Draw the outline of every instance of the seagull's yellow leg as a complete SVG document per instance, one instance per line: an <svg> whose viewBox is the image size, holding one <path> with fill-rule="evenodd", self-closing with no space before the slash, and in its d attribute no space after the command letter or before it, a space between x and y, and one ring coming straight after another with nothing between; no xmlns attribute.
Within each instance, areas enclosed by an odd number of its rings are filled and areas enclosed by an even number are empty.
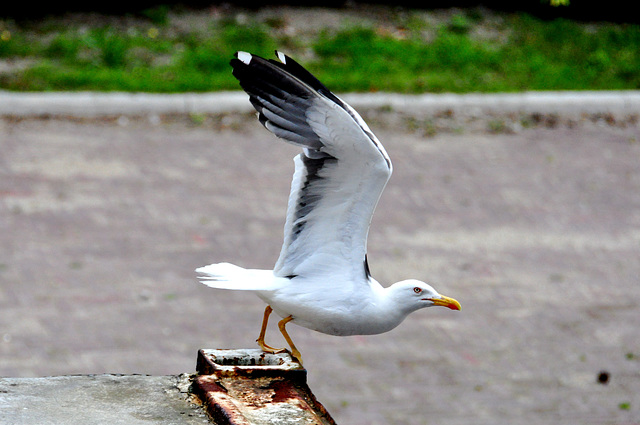
<svg viewBox="0 0 640 425"><path fill-rule="evenodd" d="M258 339L256 340L261 349L265 352L273 354L277 353L281 353L286 351L286 349L276 349L266 344L264 340L269 317L273 310L268 304L265 310L261 330Z"/></svg>
<svg viewBox="0 0 640 425"><path fill-rule="evenodd" d="M294 319L292 316L288 316L280 321L278 324L280 330L285 339L291 348L291 353L293 357L297 359L302 366L302 357L300 353L294 344L291 338L287 332L285 328L287 323Z"/></svg>

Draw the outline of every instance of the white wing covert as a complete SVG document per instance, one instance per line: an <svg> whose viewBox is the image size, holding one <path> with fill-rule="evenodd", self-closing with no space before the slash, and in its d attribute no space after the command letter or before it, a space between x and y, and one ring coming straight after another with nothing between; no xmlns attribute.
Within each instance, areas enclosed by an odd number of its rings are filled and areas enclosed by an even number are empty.
<svg viewBox="0 0 640 425"><path fill-rule="evenodd" d="M248 94L262 124L278 137L303 148L303 152L294 158L295 168L289 199L282 249L274 270L275 276L288 277L323 274L329 274L329 270L337 271L358 281L369 278L366 260L366 242L370 223L375 207L392 171L391 162L382 145L355 111L331 92L303 67L282 53L276 52L281 63L239 51L231 62L234 75Z"/></svg>

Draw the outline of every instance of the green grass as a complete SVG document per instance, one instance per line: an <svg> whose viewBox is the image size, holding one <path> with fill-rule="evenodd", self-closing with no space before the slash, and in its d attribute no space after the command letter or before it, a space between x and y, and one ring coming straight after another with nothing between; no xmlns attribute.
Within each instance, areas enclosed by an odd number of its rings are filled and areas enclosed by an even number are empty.
<svg viewBox="0 0 640 425"><path fill-rule="evenodd" d="M332 36L324 35L313 45L320 58L319 63L312 66L320 77L336 90L422 92L488 92L534 90L567 90L640 89L640 30L636 27L618 27L608 26L595 30L590 30L569 21L541 22L526 16L515 16L510 19L510 34L507 41L478 40L446 27L440 29L428 44L417 38L400 40L379 36L369 29L361 28L349 29Z"/></svg>
<svg viewBox="0 0 640 425"><path fill-rule="evenodd" d="M164 92L235 90L239 88L230 73L229 60L237 49L271 57L276 47L295 57L308 58L302 62L334 91L390 91L408 93L439 92L503 92L533 90L593 90L640 89L640 27L636 25L584 24L563 20L546 22L521 14L488 17L475 10L453 14L434 23L418 12L393 13L386 21L344 23L340 30L324 29L303 37L289 34L283 30L287 23L278 18L257 19L253 16L239 20L229 16L210 20L203 25L177 25L166 8L147 11L146 19L106 19L90 23L63 19L20 25L10 21L0 21L0 62L8 65L0 68L0 89L20 91L45 91L68 90Z"/></svg>

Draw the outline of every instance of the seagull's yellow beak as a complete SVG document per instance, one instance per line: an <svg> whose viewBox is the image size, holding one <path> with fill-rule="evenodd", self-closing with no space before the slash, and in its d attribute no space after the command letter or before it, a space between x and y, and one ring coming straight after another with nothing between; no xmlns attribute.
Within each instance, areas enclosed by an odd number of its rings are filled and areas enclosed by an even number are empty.
<svg viewBox="0 0 640 425"><path fill-rule="evenodd" d="M431 298L430 300L437 306L443 306L453 310L461 310L461 306L459 302L455 299L444 296L441 295L441 298Z"/></svg>

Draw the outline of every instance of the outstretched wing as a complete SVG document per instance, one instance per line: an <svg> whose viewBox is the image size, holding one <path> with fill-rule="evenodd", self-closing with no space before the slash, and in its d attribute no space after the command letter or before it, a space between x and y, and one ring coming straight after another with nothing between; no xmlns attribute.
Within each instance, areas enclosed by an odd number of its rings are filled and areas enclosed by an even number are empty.
<svg viewBox="0 0 640 425"><path fill-rule="evenodd" d="M340 273L346 278L357 280L369 277L366 261L366 242L370 223L375 207L392 171L391 162L384 148L358 114L348 105L332 93L303 67L282 53L276 52L281 63L239 51L231 62L234 75L248 94L262 124L271 132L288 142L303 147L303 152L294 158L295 168L289 200L282 249L274 270L276 276L297 276Z"/></svg>

